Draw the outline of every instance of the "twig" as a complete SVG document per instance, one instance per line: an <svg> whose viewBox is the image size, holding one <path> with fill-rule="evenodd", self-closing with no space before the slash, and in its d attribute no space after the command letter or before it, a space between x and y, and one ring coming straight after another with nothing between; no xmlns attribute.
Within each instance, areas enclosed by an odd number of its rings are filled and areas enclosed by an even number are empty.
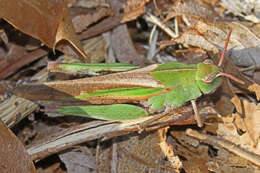
<svg viewBox="0 0 260 173"><path fill-rule="evenodd" d="M203 126L202 119L201 119L199 111L196 104L195 100L191 100L191 102L194 112L194 114L198 127L202 127Z"/></svg>
<svg viewBox="0 0 260 173"><path fill-rule="evenodd" d="M120 123L116 122L98 121L94 121L69 128L65 130L53 135L47 139L43 139L44 142L39 141L39 143L32 146L28 147L27 151L31 156L31 160L39 160L44 158L50 155L69 148L73 146L84 142L93 140L98 139L105 140L113 138L113 137L122 135L139 130L139 124L144 121L148 119L154 117L147 117L136 122ZM185 124L189 124L194 123L195 120L191 114L179 116L171 116L167 121L161 122L155 122L150 125L145 130L147 131L154 130L171 125L180 124L184 125Z"/></svg>
<svg viewBox="0 0 260 173"><path fill-rule="evenodd" d="M158 34L157 27L155 24L150 34L149 43L149 47L147 55L147 59L151 60L156 54L157 50L156 49L156 45L158 38Z"/></svg>
<svg viewBox="0 0 260 173"><path fill-rule="evenodd" d="M177 38L178 36L177 34L172 31L169 27L162 23L160 19L153 15L149 13L148 12L145 16L144 14L144 18L148 21L156 25L166 32L167 34L173 38Z"/></svg>
<svg viewBox="0 0 260 173"><path fill-rule="evenodd" d="M23 55L20 57L14 59L11 63L7 62L7 64L2 70L0 73L0 79L3 79L7 77L15 72L20 68L44 56L48 53L47 51L41 48L38 49L27 54Z"/></svg>

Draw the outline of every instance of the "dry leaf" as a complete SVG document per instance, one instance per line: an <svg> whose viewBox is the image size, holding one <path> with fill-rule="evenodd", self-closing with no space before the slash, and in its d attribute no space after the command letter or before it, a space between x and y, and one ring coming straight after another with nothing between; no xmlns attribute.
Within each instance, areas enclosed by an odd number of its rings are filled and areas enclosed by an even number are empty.
<svg viewBox="0 0 260 173"><path fill-rule="evenodd" d="M68 172L74 173L72 172L79 173L87 173L96 172L96 167L95 158L92 154L90 150L85 146L80 146L82 147L78 147L78 149L73 149L59 154L60 159L62 160L66 167Z"/></svg>
<svg viewBox="0 0 260 173"><path fill-rule="evenodd" d="M5 33L3 29L0 29L0 40L4 42L4 44L7 44L8 42L8 38L6 34L6 31Z"/></svg>
<svg viewBox="0 0 260 173"><path fill-rule="evenodd" d="M28 1L7 0L3 0L0 4L0 17L4 19L18 29L27 34L33 37L42 41L43 43L52 48L55 49L55 45L62 39L69 41L79 52L83 57L87 58L83 51L83 49L77 38L68 12L67 5L63 0L51 1L40 0Z"/></svg>
<svg viewBox="0 0 260 173"><path fill-rule="evenodd" d="M167 142L167 134L169 127L167 127L165 128L157 130L159 131L157 132L160 138L160 142L159 144L161 148L162 151L167 158L171 163L173 165L178 169L181 169L183 167L182 163L177 155L175 155L174 150L172 145L170 146Z"/></svg>
<svg viewBox="0 0 260 173"><path fill-rule="evenodd" d="M246 100L241 100L237 97L233 97L235 98L232 98L232 101L236 107L236 108L240 115L244 115L244 124L242 123L238 123L238 128L244 130L246 127L246 134L247 132L252 141L254 146L255 146L258 144L260 133L260 118L259 116L260 112L260 108L259 104L251 103ZM252 142L248 142L249 144ZM238 114L237 116L239 116Z"/></svg>
<svg viewBox="0 0 260 173"><path fill-rule="evenodd" d="M230 55L232 62L239 66L251 66L260 64L260 60L257 56L260 54L260 50L258 47L260 44L259 34L260 36L259 30L260 24L253 25L249 23L243 22L211 22L203 20L196 19L193 23L189 30L184 31L174 42L185 44L202 48L209 51L213 51L215 53L219 52L219 48L223 49L228 34L229 28L232 28L232 32L231 36L227 50L227 54ZM191 18L190 21L194 21L194 18Z"/></svg>
<svg viewBox="0 0 260 173"><path fill-rule="evenodd" d="M234 115L233 120L236 125L236 127L237 127L239 131L246 132L247 131L247 127L246 127L244 119L240 116L242 115L236 114L232 114Z"/></svg>
<svg viewBox="0 0 260 173"><path fill-rule="evenodd" d="M213 10L211 9L204 3L200 0L184 0L180 1L176 1L171 7L171 10L165 20L166 21L175 16L180 16L184 15L189 16L195 16L199 18L199 17L211 20L218 17L217 13Z"/></svg>
<svg viewBox="0 0 260 173"><path fill-rule="evenodd" d="M79 52L82 57L84 57L83 61L90 62L90 60L85 53L81 44L76 34L73 26L71 17L67 8L68 7L64 7L63 10L63 14L62 18L59 22L59 23L55 37L55 42L53 46L52 46L54 50L56 46L61 40L67 40L70 44L74 46L75 49Z"/></svg>
<svg viewBox="0 0 260 173"><path fill-rule="evenodd" d="M108 45L103 35L100 35L86 40L83 42L84 46L83 45L84 50L89 57L91 57L91 61L92 63L103 62L107 60Z"/></svg>
<svg viewBox="0 0 260 173"><path fill-rule="evenodd" d="M35 103L30 101L19 97L16 97L15 95L11 95L13 96L7 98L3 101L0 104L0 117L5 124L9 127L13 127L14 125L18 123L24 118L29 115L33 112L37 110L39 107L40 106ZM40 83L46 81L48 76L47 71L48 70L44 69L43 70L34 75L31 79L31 80L37 82L35 83Z"/></svg>
<svg viewBox="0 0 260 173"><path fill-rule="evenodd" d="M253 172L255 165L251 165L253 163L259 166L260 164L260 160L259 156L242 149L233 143L229 142L230 141L225 140L219 136L215 136L204 133L201 133L195 130L190 129L186 129L186 134L200 140L202 142L212 146L208 148L208 151L204 149L203 153L209 153L207 154L211 157L208 157L208 163L206 163L206 166L208 166L208 170L215 172L249 172ZM203 145L199 145L198 150L199 148L203 148ZM199 155L201 155L200 150L198 154Z"/></svg>
<svg viewBox="0 0 260 173"><path fill-rule="evenodd" d="M7 128L5 124L0 120L0 166L0 172L7 173L36 173L36 171L32 161L31 160L29 155L20 141L11 131L11 130Z"/></svg>
<svg viewBox="0 0 260 173"><path fill-rule="evenodd" d="M143 59L138 53L135 48L134 44L129 34L126 23L115 28L112 33L110 42L113 50L117 59L121 62L137 64L143 64Z"/></svg>
<svg viewBox="0 0 260 173"><path fill-rule="evenodd" d="M218 53L218 50L215 45L208 41L204 36L200 35L200 33L194 30L189 30L184 32L179 36L181 37L176 38L174 41L178 43L187 44L193 46L199 47L209 51L211 51L215 53Z"/></svg>
<svg viewBox="0 0 260 173"><path fill-rule="evenodd" d="M146 1L148 0L127 0L126 3L126 5L123 17L121 21L121 23L123 23L133 20L137 18L143 14L145 13L146 9L145 4L146 6L146 3L150 0Z"/></svg>
<svg viewBox="0 0 260 173"><path fill-rule="evenodd" d="M240 113L245 114L244 123L246 123L239 126L237 126L241 129L244 129L243 126L246 125L246 129L249 134L249 135L253 141L254 145L257 145L259 139L260 131L260 120L258 114L259 116L259 105L255 105L254 103L249 103L249 102L245 100L241 100L240 102L240 106L236 105L237 108ZM239 125L238 123L237 125Z"/></svg>
<svg viewBox="0 0 260 173"><path fill-rule="evenodd" d="M260 146L258 141L258 145L256 147L250 136L249 133L245 133L241 135L239 134L238 133L236 126L232 123L223 123L225 124L219 123L218 126L217 134L227 140L241 147L258 155L260 154Z"/></svg>
<svg viewBox="0 0 260 173"><path fill-rule="evenodd" d="M221 5L223 6L236 15L243 17L246 19L251 21L255 23L259 23L260 21L260 1L256 0L242 0L244 1L238 0L222 0Z"/></svg>
<svg viewBox="0 0 260 173"><path fill-rule="evenodd" d="M249 101L244 101L245 111L246 114L245 119L245 123L249 134L254 143L254 145L257 145L258 142L260 138L259 139L260 135L260 105L256 105L253 103L247 102Z"/></svg>
<svg viewBox="0 0 260 173"><path fill-rule="evenodd" d="M77 8L72 8L70 11L70 13L75 13L77 14L72 14L72 20L73 24L75 27L76 33L81 32L86 29L87 29L88 26L95 23L104 18L110 15L111 15L111 9L109 8L98 8L94 10L88 9L84 11L81 12L81 9Z"/></svg>
<svg viewBox="0 0 260 173"><path fill-rule="evenodd" d="M55 163L51 165L46 167L46 164L45 167L41 167L37 168L37 173L64 173L64 172L61 167L61 164L56 162L57 163Z"/></svg>
<svg viewBox="0 0 260 173"><path fill-rule="evenodd" d="M181 130L171 130L170 133L176 141L174 143L176 149L175 150L176 155L177 155L181 158L182 158L183 169L187 172L195 173L200 172L207 172L208 170L208 163L210 159L209 160L208 151L208 146L199 145L199 144L198 140L189 137L185 135L185 132Z"/></svg>
<svg viewBox="0 0 260 173"><path fill-rule="evenodd" d="M257 99L258 100L260 100L260 85L255 83L251 85L247 88L251 91L254 92L255 92Z"/></svg>
<svg viewBox="0 0 260 173"><path fill-rule="evenodd" d="M26 1L8 0L4 0L0 2L0 6L1 11L0 16L6 20L18 29L29 35L33 36L35 38L39 39L48 46L53 47L55 43L55 39L56 31L63 14L62 10L64 5L63 1L46 1L42 0L38 1L32 1L28 2Z"/></svg>
<svg viewBox="0 0 260 173"><path fill-rule="evenodd" d="M81 0L70 0L73 1L73 5L76 6L84 8L96 8L102 6L108 7L109 5L107 1L108 0L93 0L89 1Z"/></svg>
<svg viewBox="0 0 260 173"><path fill-rule="evenodd" d="M175 170L169 162L165 160L165 156L161 149L159 145L160 141L160 138L157 131L152 133L150 133L134 135L134 134L121 137L118 138L113 141L112 145L108 145L107 143L104 143L101 148L99 159L98 172L104 173L111 169L111 172L121 172L119 173L127 172L125 173L131 172L135 172L168 173L172 172Z"/></svg>

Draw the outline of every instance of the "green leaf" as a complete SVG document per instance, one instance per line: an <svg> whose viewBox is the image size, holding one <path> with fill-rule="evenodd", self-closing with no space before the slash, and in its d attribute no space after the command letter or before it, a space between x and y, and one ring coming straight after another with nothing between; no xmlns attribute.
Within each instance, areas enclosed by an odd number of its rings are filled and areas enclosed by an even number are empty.
<svg viewBox="0 0 260 173"><path fill-rule="evenodd" d="M55 112L58 113L68 115L72 115L90 118L105 120L118 120L116 121L125 120L136 119L142 117L147 116L147 112L142 108L137 106L126 104L115 104L111 105L103 105L97 106L99 105L81 106L57 106ZM52 107L51 109L52 113L54 110ZM48 108L47 111L48 113Z"/></svg>

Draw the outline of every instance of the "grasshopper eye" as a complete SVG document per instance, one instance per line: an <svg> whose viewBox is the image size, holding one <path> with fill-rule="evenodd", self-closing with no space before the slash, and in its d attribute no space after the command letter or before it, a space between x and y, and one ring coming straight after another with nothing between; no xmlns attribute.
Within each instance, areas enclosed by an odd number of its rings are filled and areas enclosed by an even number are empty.
<svg viewBox="0 0 260 173"><path fill-rule="evenodd" d="M217 73L212 73L206 76L202 79L203 81L204 82L208 84L212 83L213 81L216 77Z"/></svg>
<svg viewBox="0 0 260 173"><path fill-rule="evenodd" d="M213 61L211 59L207 59L202 62L205 64L214 65Z"/></svg>

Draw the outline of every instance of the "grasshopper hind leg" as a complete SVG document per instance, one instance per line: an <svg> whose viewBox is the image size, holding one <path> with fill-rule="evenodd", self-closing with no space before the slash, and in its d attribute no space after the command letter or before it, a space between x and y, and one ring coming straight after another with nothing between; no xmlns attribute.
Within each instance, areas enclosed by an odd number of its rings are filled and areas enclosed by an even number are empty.
<svg viewBox="0 0 260 173"><path fill-rule="evenodd" d="M174 108L170 106L171 107L166 107L166 110L164 112L153 115L153 117L152 118L145 121L139 124L139 133L140 133L147 127L154 122L168 115L173 112ZM197 123L198 128L203 126L202 118L201 120L200 114L197 107L195 100L191 100L192 107L194 111L194 117Z"/></svg>
<svg viewBox="0 0 260 173"><path fill-rule="evenodd" d="M155 122L155 121L160 119L166 116L172 112L173 110L173 108L171 107L166 107L166 110L164 112L153 115L153 117L139 124L139 133L140 133L147 127L152 123Z"/></svg>

